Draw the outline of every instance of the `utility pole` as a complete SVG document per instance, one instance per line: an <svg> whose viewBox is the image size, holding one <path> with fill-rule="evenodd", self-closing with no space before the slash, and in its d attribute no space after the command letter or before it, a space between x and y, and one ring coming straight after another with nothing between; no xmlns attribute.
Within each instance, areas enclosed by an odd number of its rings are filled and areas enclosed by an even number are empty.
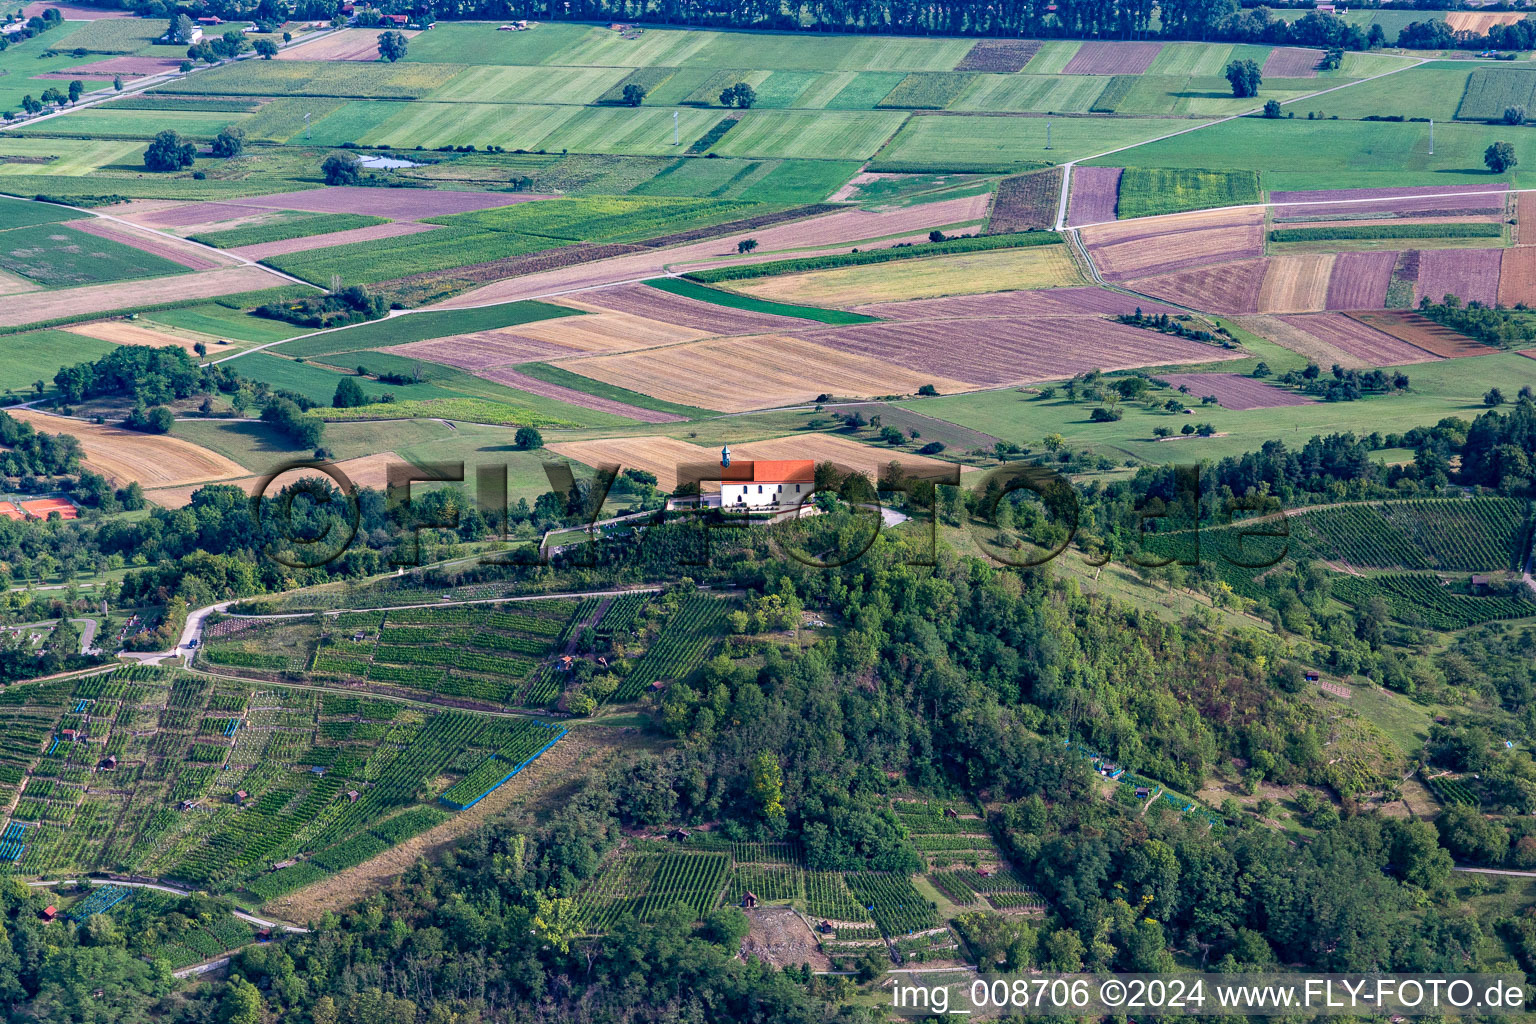
<svg viewBox="0 0 1536 1024"><path fill-rule="evenodd" d="M1051 120L1046 120L1046 133L1045 150L1052 150L1051 133Z"/></svg>
<svg viewBox="0 0 1536 1024"><path fill-rule="evenodd" d="M674 146L679 145L679 133L678 120L679 112L674 110Z"/></svg>
<svg viewBox="0 0 1536 1024"><path fill-rule="evenodd" d="M310 122L311 114L307 111L304 116L305 128L305 135L306 141L310 139Z"/></svg>
<svg viewBox="0 0 1536 1024"><path fill-rule="evenodd" d="M1429 118L1429 138L1428 155L1433 155L1434 151L1433 146L1433 119Z"/></svg>

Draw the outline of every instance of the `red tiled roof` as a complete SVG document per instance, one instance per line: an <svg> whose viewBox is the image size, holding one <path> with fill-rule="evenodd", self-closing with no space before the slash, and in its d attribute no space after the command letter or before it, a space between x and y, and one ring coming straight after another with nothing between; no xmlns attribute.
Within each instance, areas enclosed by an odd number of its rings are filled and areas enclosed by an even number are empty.
<svg viewBox="0 0 1536 1024"><path fill-rule="evenodd" d="M725 482L782 483L811 483L814 479L814 462L810 460L757 460L738 462L726 467L721 467L720 481Z"/></svg>

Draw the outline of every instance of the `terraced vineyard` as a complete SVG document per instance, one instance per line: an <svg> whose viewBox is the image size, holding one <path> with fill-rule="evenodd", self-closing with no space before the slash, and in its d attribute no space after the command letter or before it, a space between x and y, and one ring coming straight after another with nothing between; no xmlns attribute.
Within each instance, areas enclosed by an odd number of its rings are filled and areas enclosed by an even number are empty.
<svg viewBox="0 0 1536 1024"><path fill-rule="evenodd" d="M934 927L939 923L935 906L920 894L907 876L878 872L851 872L844 875L849 890L858 902L871 916L884 935L890 938Z"/></svg>
<svg viewBox="0 0 1536 1024"><path fill-rule="evenodd" d="M633 918L643 922L654 919L662 910L681 902L700 917L719 904L731 864L730 855L723 852L662 852L649 850L615 858L583 889L578 899L578 910L584 931L593 933L605 931L623 918Z"/></svg>
<svg viewBox="0 0 1536 1024"><path fill-rule="evenodd" d="M199 657L211 665L252 670L251 674L307 670L316 681L364 682L493 704L538 707L555 697L559 688L547 686L539 664L558 650L575 626L596 607L596 599L512 602L494 606L427 607L387 612L348 612L327 618L321 632L309 620L227 620L218 624Z"/></svg>
<svg viewBox="0 0 1536 1024"><path fill-rule="evenodd" d="M638 698L652 682L684 677L705 660L716 639L723 634L728 603L720 599L703 595L695 595L686 599L668 619L661 631L614 694L614 700L622 702Z"/></svg>
<svg viewBox="0 0 1536 1024"><path fill-rule="evenodd" d="M1433 575L1395 574L1365 577L1342 575L1334 580L1333 590L1336 596L1358 607L1362 607L1373 598L1381 597L1393 617L1409 624L1421 624L1433 629L1452 630L1492 621L1536 615L1536 602L1526 596L1476 596L1463 592L1464 584L1443 583Z"/></svg>
<svg viewBox="0 0 1536 1024"><path fill-rule="evenodd" d="M1363 567L1426 569L1485 572L1520 568L1529 543L1529 503L1513 498L1480 497L1468 499L1427 499L1343 505L1295 514L1288 519L1295 552Z"/></svg>
<svg viewBox="0 0 1536 1024"><path fill-rule="evenodd" d="M1477 808L1481 802L1466 784L1457 779L1444 775L1427 778L1427 785L1438 800L1446 806L1461 805Z"/></svg>
<svg viewBox="0 0 1536 1024"><path fill-rule="evenodd" d="M522 718L493 718L454 711L435 713L373 698L330 696L144 666L126 666L98 676L10 686L0 692L0 779L26 784L0 837L0 869L23 874L94 870L153 875L212 890L243 888L262 900L351 866L446 820L450 812L420 802L429 781L446 776L456 789L487 791L475 769L489 760L500 768L495 784L524 768L564 735L564 730Z"/></svg>

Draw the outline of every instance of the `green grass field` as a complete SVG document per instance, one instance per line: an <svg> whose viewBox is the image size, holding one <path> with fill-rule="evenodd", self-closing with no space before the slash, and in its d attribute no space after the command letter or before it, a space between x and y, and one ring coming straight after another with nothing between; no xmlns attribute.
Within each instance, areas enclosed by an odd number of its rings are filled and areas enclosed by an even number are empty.
<svg viewBox="0 0 1536 1024"><path fill-rule="evenodd" d="M144 317L150 322L230 339L258 343L283 340L308 331L308 329L283 322L252 316L242 310L234 309L214 303L208 303L155 312Z"/></svg>
<svg viewBox="0 0 1536 1024"><path fill-rule="evenodd" d="M479 230L490 230L572 241L612 242L632 241L750 216L762 211L753 204L697 199L583 197L515 205L433 219L437 223Z"/></svg>
<svg viewBox="0 0 1536 1024"><path fill-rule="evenodd" d="M1151 118L1089 118L991 117L955 121L952 115L914 115L876 156L872 170L887 165L918 166L935 170L983 167L1006 170L1027 165L1083 158L1123 146L1131 145L1194 125L1185 122ZM1045 149L1047 123L1051 125L1052 149ZM1148 157L1137 162L1151 167L1159 162ZM1153 149L1132 151L1138 155Z"/></svg>
<svg viewBox="0 0 1536 1024"><path fill-rule="evenodd" d="M1437 122L1452 120L1461 102L1472 68L1436 64L1411 68L1373 81L1360 83L1319 98L1315 105L1329 115L1355 119L1374 116L1433 117Z"/></svg>
<svg viewBox="0 0 1536 1024"><path fill-rule="evenodd" d="M255 352L234 362L241 376L300 394L324 406L329 406L340 380L347 375L309 363L303 363L262 352ZM384 384L367 377L355 377L356 381L368 397L375 399L386 393L393 393L399 400L423 400L455 397L454 393L427 383L404 385Z"/></svg>
<svg viewBox="0 0 1536 1024"><path fill-rule="evenodd" d="M1536 166L1536 135L1502 127L1467 123L1436 124L1434 155L1428 154L1428 124L1240 118L1087 162L1109 166L1174 167L1259 171L1266 189L1307 189L1425 184L1458 184L1509 180L1522 184ZM1483 151L1494 141L1512 142L1521 165L1495 179L1483 165Z"/></svg>
<svg viewBox="0 0 1536 1024"><path fill-rule="evenodd" d="M901 125L907 115L901 112L801 111L749 111L736 126L711 148L711 152L726 156L751 157L794 157L828 159L861 159L871 157Z"/></svg>
<svg viewBox="0 0 1536 1024"><path fill-rule="evenodd" d="M557 317L581 314L572 309L538 302L515 302L493 306L447 311L431 311L396 317L327 332L281 345L282 355L316 357L397 345L417 341L488 330Z"/></svg>
<svg viewBox="0 0 1536 1024"><path fill-rule="evenodd" d="M51 204L0 196L0 231L32 225L50 224L72 219L76 219L80 216L77 211Z"/></svg>
<svg viewBox="0 0 1536 1024"><path fill-rule="evenodd" d="M111 240L84 233L60 224L34 224L0 232L0 268L30 279L48 287L63 287L187 273L188 267Z"/></svg>
<svg viewBox="0 0 1536 1024"><path fill-rule="evenodd" d="M172 130L193 139L210 139L226 126L239 123L247 116L240 113L173 110L118 109L102 107L75 111L67 117L45 122L28 130L34 135L60 134L58 135L110 138L147 138L165 130Z"/></svg>
<svg viewBox="0 0 1536 1024"><path fill-rule="evenodd" d="M897 403L905 407L1022 444L1037 444L1045 435L1058 431L1074 446L1086 446L1117 461L1129 455L1155 464L1225 458L1256 450L1267 440L1279 439L1295 449L1317 434L1403 431L1453 415L1470 420L1485 411L1481 397L1493 380L1510 394L1527 384L1536 389L1536 361L1509 352L1486 356L1446 360L1403 367L1411 379L1412 393L1395 397L1239 411L1206 406L1197 409L1197 421L1212 423L1223 436L1179 441L1155 441L1152 428L1166 425L1176 431L1188 417L1152 411L1131 403L1122 404L1123 420L1111 423L1089 422L1092 403L1037 399L1010 390ZM1291 367L1265 353L1264 357L1276 371ZM1222 372L1241 372L1246 363L1219 365ZM1306 361L1292 353L1289 357L1298 368Z"/></svg>
<svg viewBox="0 0 1536 1024"><path fill-rule="evenodd" d="M1117 214L1121 219L1216 207L1259 203L1262 199L1258 173L1249 171L1223 172L1194 169L1128 168L1122 175L1119 187Z"/></svg>
<svg viewBox="0 0 1536 1024"><path fill-rule="evenodd" d="M53 377L62 366L99 358L119 347L111 343L58 330L43 330L0 337L0 389L35 395L33 382L43 379L51 389Z"/></svg>

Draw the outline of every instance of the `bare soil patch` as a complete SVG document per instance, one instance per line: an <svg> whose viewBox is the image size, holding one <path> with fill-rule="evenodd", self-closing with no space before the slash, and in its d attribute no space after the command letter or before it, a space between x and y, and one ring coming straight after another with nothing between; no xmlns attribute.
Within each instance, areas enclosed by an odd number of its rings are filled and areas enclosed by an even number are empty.
<svg viewBox="0 0 1536 1024"><path fill-rule="evenodd" d="M123 345L140 345L157 347L170 346L179 347L191 353L200 338L169 333L164 330L140 326L124 320L109 320L71 326L63 329L75 334Z"/></svg>
<svg viewBox="0 0 1536 1024"><path fill-rule="evenodd" d="M378 38L382 28L342 30L299 46L280 51L275 59L283 60L326 61L379 61ZM415 31L402 32L408 39L420 34Z"/></svg>
<svg viewBox="0 0 1536 1024"><path fill-rule="evenodd" d="M830 970L831 960L821 951L819 942L805 921L791 907L760 907L744 911L750 923L749 932L741 947L741 952L777 967L796 966L807 963L812 965L813 970Z"/></svg>

